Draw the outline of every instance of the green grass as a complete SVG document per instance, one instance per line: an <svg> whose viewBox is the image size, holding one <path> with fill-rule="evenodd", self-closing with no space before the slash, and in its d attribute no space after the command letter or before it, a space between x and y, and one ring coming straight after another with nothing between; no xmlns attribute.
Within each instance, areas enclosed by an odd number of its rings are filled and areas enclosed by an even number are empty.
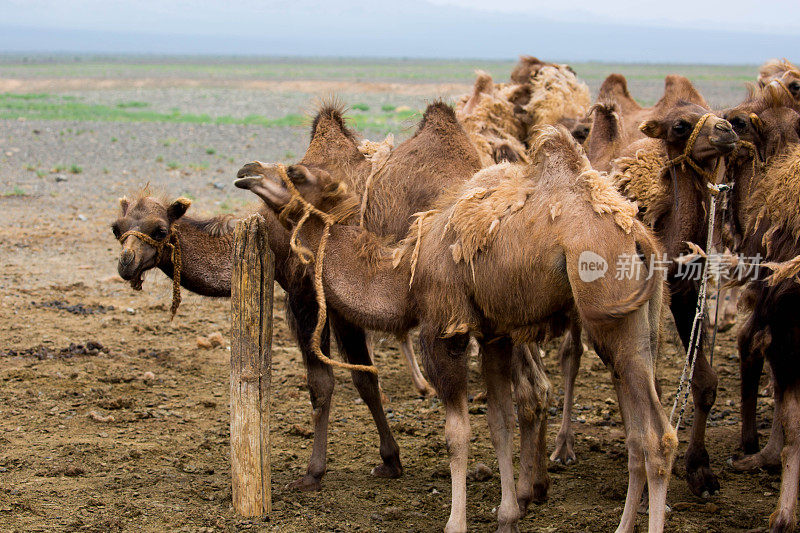
<svg viewBox="0 0 800 533"><path fill-rule="evenodd" d="M11 191L7 191L2 194L3 197L19 197L26 196L29 194L25 190L18 186L14 186Z"/></svg>
<svg viewBox="0 0 800 533"><path fill-rule="evenodd" d="M185 113L178 111L163 113L141 108L124 108L66 100L55 95L22 95L3 92L0 96L0 119L56 120L71 121L122 122L158 122L204 124L234 124L267 127L290 127L307 126L308 118L304 115L292 113L276 118L270 118L260 115L251 115L240 117ZM414 111L382 111L384 112L358 113L348 117L350 125L360 130L366 129L395 131L411 126L406 122L418 113ZM158 141L165 146L169 146L178 140L173 138ZM213 148L207 148L205 152L210 155L215 152Z"/></svg>
<svg viewBox="0 0 800 533"><path fill-rule="evenodd" d="M145 102L133 101L129 102L119 102L116 107L125 109L128 108L144 108L149 106L149 104Z"/></svg>
<svg viewBox="0 0 800 533"><path fill-rule="evenodd" d="M83 168L80 166L76 164L72 164L69 169L70 173L75 174L79 174L83 172Z"/></svg>
<svg viewBox="0 0 800 533"><path fill-rule="evenodd" d="M205 153L209 155L212 155L216 153L216 151L214 148L210 148L210 147L205 149Z"/></svg>
<svg viewBox="0 0 800 533"><path fill-rule="evenodd" d="M176 170L180 168L180 166L177 162L173 161L171 161L167 163L167 168L170 170Z"/></svg>
<svg viewBox="0 0 800 533"><path fill-rule="evenodd" d="M370 107L366 104L362 103L357 103L352 105L352 109L355 110L364 111L368 111Z"/></svg>

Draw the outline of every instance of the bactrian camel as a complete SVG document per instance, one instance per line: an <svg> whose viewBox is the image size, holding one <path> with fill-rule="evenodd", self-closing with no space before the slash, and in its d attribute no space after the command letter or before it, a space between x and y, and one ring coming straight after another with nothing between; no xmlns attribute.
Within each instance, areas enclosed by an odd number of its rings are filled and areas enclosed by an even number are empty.
<svg viewBox="0 0 800 533"><path fill-rule="evenodd" d="M501 475L502 502L498 508L499 531L515 531L520 514L513 479L512 447L513 407L511 392L513 347L561 333L571 316L579 316L599 354L612 373L625 426L629 452L629 488L619 531L634 531L639 499L646 482L649 487L649 532L663 531L666 490L677 440L656 394L654 369L663 278L658 271L648 272L647 261L640 265L647 279L619 279L615 276L583 277L604 262L613 266L622 255L640 263L639 250L648 258L661 250L649 230L635 218L635 206L623 198L607 178L591 168L580 148L564 128L545 127L531 150L532 164L500 164L483 170L443 194L431 211L419 214L401 245L388 249L378 237L361 228L336 224L330 227L314 215L307 217L297 233L304 246L316 251L324 234L328 236L321 279L327 302L354 323L370 328L401 333L419 325L424 365L446 409L445 431L452 479L452 508L445 532L466 532L466 472L470 430L467 406L467 359L464 352L471 334L480 341L489 406L488 419ZM244 180L260 179L260 194L269 197L270 206L286 209L281 216L296 223L309 203L324 212L335 212L350 202L346 185L326 173L292 167L284 174L281 169L254 162L239 171Z"/></svg>

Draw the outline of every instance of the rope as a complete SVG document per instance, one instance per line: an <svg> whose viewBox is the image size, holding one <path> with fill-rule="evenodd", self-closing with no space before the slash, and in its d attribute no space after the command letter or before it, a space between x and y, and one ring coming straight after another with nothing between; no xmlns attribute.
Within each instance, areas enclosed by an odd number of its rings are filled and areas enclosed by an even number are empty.
<svg viewBox="0 0 800 533"><path fill-rule="evenodd" d="M379 166L371 171L366 180L359 213L359 226L363 228L364 226L364 222L368 196L372 186L373 179L385 166L390 158L390 156L385 158Z"/></svg>
<svg viewBox="0 0 800 533"><path fill-rule="evenodd" d="M166 248L169 248L171 252L170 256L173 266L173 289L171 309L171 320L173 319L180 305L181 301L180 283L182 266L182 258L180 244L177 234L174 227L170 228L169 237L161 241L157 241L148 235L135 230L130 230L126 232L119 237L119 242L123 243L126 238L130 236L136 237L156 249L156 266L160 263L163 258L163 253Z"/></svg>
<svg viewBox="0 0 800 533"><path fill-rule="evenodd" d="M693 377L696 360L696 353L700 347L702 325L705 316L709 263L707 259L704 265L696 309L691 331L689 344L683 369L671 412L669 420L672 425L679 398L683 391L683 399L676 423L673 425L678 431L687 404L690 387L686 385L687 377L690 384ZM728 191L730 186L723 184L715 185L708 182L708 187L711 193L710 211L709 218L706 250L710 250L712 244L716 206L716 198L719 193Z"/></svg>
<svg viewBox="0 0 800 533"><path fill-rule="evenodd" d="M363 371L378 375L377 368L373 365L358 365L331 359L324 354L321 349L321 337L327 318L326 300L323 283L323 265L325 250L329 236L331 227L337 220L329 214L318 209L302 197L288 176L284 165L278 164L276 167L281 178L290 192L292 197L291 203L299 203L303 208L303 214L294 229L290 241L291 248L297 253L306 265L309 261L307 254L312 253L300 244L297 239L301 227L313 214L322 220L324 224L323 231L314 260L314 279L316 302L318 306L317 322L311 338L311 349L320 361L330 366L334 366L354 371Z"/></svg>

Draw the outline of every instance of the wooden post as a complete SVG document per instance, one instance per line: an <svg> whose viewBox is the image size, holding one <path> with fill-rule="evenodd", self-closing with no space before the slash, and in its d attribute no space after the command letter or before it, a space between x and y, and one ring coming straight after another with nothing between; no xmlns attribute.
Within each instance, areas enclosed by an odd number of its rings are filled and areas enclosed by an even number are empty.
<svg viewBox="0 0 800 533"><path fill-rule="evenodd" d="M274 263L274 255L269 248L266 221L257 213L239 222L235 228L231 288L232 328L231 335L230 422L232 490L232 502L236 512L247 517L267 515L271 510L269 417L271 377L271 351Z"/></svg>

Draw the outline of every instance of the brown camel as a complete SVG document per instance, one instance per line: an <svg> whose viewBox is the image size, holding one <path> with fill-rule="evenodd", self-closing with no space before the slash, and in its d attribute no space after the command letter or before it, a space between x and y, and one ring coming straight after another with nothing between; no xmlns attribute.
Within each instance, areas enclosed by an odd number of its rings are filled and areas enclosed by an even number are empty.
<svg viewBox="0 0 800 533"><path fill-rule="evenodd" d="M687 78L679 75L669 75L665 77L664 88L664 93L659 101L653 106L649 108L643 108L633 99L628 89L626 78L620 74L611 74L602 83L598 92L598 102L603 102L607 104L616 104L619 117L622 127L617 143L621 150L631 143L644 137L643 132L639 129L639 125L648 119L661 117L671 108L679 102L693 103L708 109L708 104ZM618 156L622 152L618 152L614 157Z"/></svg>
<svg viewBox="0 0 800 533"><path fill-rule="evenodd" d="M744 244L747 240L753 246L752 237L745 234L748 223L748 210L755 210L755 198L765 198L764 192L753 195L753 191L760 190L766 172L774 166L770 164L800 143L800 115L792 109L783 106L781 99L776 99L774 93L765 91L750 96L748 100L736 107L726 111L725 115L742 140L752 145L752 150L741 149L727 158L727 180L734 184L729 207L732 216L727 220L733 239L734 249L749 253L754 250L746 250ZM740 358L742 427L741 432L741 447L747 456L730 461L738 471L780 465L780 453L783 446L783 432L776 409L768 442L763 449L759 449L756 421L757 392L765 354L764 333L757 328L755 315L751 314L739 332L738 339ZM748 299L752 301L758 291L752 291ZM764 255L765 250L756 247L756 252Z"/></svg>
<svg viewBox="0 0 800 533"><path fill-rule="evenodd" d="M659 252L655 239L635 217L635 206L624 200L608 179L594 170L566 130L546 126L532 149L533 164L501 164L479 171L474 177L444 193L433 210L420 214L399 248L385 248L379 238L360 228L335 225L330 228L322 280L327 301L354 322L368 327L401 332L420 324L424 363L446 409L445 435L448 445L452 482L452 508L445 532L466 532L466 472L469 438L466 344L471 333L481 344L489 405L488 419L501 474L502 501L498 509L499 531L515 531L520 513L513 481L511 430L513 421L511 352L526 342L561 333L570 318L578 315L614 378L627 435L629 452L629 489L619 531L634 531L639 497L646 481L650 500L649 531L663 530L666 489L677 440L658 399L653 372L663 276L654 270L645 282L609 276L582 278L590 262L614 262L623 255L638 263L637 246L648 256ZM347 189L324 173L304 172L303 180L295 180L296 170L286 177L306 200L324 212L348 203ZM239 171L249 181L258 179L271 207L292 206L282 216L297 221L296 203L279 170L254 162ZM321 221L312 215L299 230L304 243L316 250L324 230Z"/></svg>
<svg viewBox="0 0 800 533"><path fill-rule="evenodd" d="M642 132L650 138L631 143L613 164L612 178L625 196L639 204L639 217L656 232L670 260L668 276L671 295L670 307L684 347L688 347L698 290L697 281L682 277L674 258L687 251L684 242L706 243L709 194L705 187L722 156L732 151L738 138L727 121L712 115L702 120L709 110L698 105L682 102L640 125ZM715 398L717 378L701 349L698 353L692 384L695 414L690 443L686 455L687 484L697 496L708 497L720 489L716 476L711 470L704 440L706 418ZM565 393L565 399L562 423L551 459L568 464L575 461L571 423L572 392L583 349L580 339L580 330L576 324L561 344L560 354ZM671 165L667 162L681 159L685 153L700 170L687 163ZM687 154L687 144L698 126L697 137Z"/></svg>
<svg viewBox="0 0 800 533"><path fill-rule="evenodd" d="M800 373L798 368L800 332L796 311L800 301L800 247L797 240L800 235L797 206L800 201L800 143L793 141L771 159L760 178L754 183L743 205L736 212L746 220L741 249L748 258L760 254L768 262L760 269L758 280L749 282L747 288L749 315L740 333L740 352L744 366L765 357L770 365L775 397L773 432L777 438L759 453L764 462L774 462L777 451L782 464L781 490L777 508L770 517L770 527L772 532L789 532L797 529L796 510L800 477ZM757 382L760 371L750 368L750 382ZM745 386L743 375L743 395Z"/></svg>
<svg viewBox="0 0 800 533"><path fill-rule="evenodd" d="M386 162L373 177L369 186L357 180L347 179L357 190L364 189L360 203L364 227L390 241L406 233L413 214L420 211L423 206L429 208L444 186L457 185L470 177L480 166L477 154L451 108L443 103L435 103L428 107L416 135L392 151ZM518 370L514 390L520 414L519 418L522 444L519 498L521 506L524 510L531 501L543 501L546 497L549 481L544 453L546 428L546 411L542 408L530 408L534 395L541 404L548 394L549 387L537 349L532 351L523 346L516 350L513 364ZM237 187L249 189L263 199L267 206L274 208L270 194L270 182L257 179L241 179L236 182ZM310 163L290 166L290 173L293 177L304 176L310 172L326 172Z"/></svg>

